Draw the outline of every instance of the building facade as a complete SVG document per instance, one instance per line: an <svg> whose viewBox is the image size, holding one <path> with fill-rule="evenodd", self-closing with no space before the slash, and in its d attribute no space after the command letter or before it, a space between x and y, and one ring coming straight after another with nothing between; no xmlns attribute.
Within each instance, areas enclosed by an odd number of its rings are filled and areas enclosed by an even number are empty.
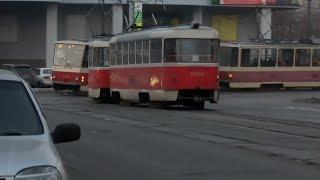
<svg viewBox="0 0 320 180"><path fill-rule="evenodd" d="M0 64L9 63L18 63L31 64L37 67L44 66L52 66L54 50L54 42L58 40L71 39L90 39L93 35L108 34L117 34L123 32L126 26L126 21L129 16L129 9L128 0L104 0L104 6L101 5L102 0L32 0L6 1L0 0ZM247 0L245 1L233 0L143 0L143 22L145 26L150 26L154 24L153 15L159 24L164 25L188 24L192 21L197 21L204 25L216 28L220 33L222 40L242 42L259 39L266 40L272 39L272 12L287 9L295 9L300 6L294 1L256 0Z"/></svg>

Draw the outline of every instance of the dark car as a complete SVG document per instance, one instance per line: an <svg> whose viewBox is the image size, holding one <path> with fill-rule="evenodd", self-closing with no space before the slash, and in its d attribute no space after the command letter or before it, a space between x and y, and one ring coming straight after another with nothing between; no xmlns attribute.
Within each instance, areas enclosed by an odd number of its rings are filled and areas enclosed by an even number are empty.
<svg viewBox="0 0 320 180"><path fill-rule="evenodd" d="M32 66L25 64L3 64L2 67L2 69L5 69L16 73L23 79L27 82L28 82L31 87L35 87L37 82L35 72L33 70Z"/></svg>

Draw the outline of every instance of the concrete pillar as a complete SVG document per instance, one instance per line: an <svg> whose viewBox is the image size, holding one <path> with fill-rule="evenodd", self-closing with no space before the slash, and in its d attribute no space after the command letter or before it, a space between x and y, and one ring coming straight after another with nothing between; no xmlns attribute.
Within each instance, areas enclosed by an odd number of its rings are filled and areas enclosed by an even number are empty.
<svg viewBox="0 0 320 180"><path fill-rule="evenodd" d="M134 2L130 2L129 5L129 24L130 26L133 25L135 18L134 16L135 6Z"/></svg>
<svg viewBox="0 0 320 180"><path fill-rule="evenodd" d="M201 7L195 7L193 11L193 21L200 22L198 23L203 24L203 8Z"/></svg>
<svg viewBox="0 0 320 180"><path fill-rule="evenodd" d="M258 12L259 30L260 37L264 40L271 40L272 38L272 12L271 8L264 8L259 11L261 12Z"/></svg>
<svg viewBox="0 0 320 180"><path fill-rule="evenodd" d="M58 5L56 4L49 4L47 8L47 14L46 33L46 66L48 67L52 67L53 63L54 51L54 44L58 37Z"/></svg>
<svg viewBox="0 0 320 180"><path fill-rule="evenodd" d="M121 5L113 5L112 9L113 13L112 18L112 33L113 35L117 34L122 33L123 29L123 6Z"/></svg>

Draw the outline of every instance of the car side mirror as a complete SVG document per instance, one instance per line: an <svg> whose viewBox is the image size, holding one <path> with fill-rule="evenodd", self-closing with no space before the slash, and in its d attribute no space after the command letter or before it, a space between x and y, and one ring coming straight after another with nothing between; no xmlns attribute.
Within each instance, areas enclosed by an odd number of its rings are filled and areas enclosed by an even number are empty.
<svg viewBox="0 0 320 180"><path fill-rule="evenodd" d="M79 140L81 136L81 130L79 126L79 125L72 123L67 123L65 124L61 124L57 126L56 127L52 133L52 139L55 144L62 143L70 142Z"/></svg>

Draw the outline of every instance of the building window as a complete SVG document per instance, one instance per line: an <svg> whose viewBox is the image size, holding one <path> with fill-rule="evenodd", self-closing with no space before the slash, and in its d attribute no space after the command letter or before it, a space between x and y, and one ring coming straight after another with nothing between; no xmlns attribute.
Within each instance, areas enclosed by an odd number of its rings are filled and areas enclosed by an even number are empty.
<svg viewBox="0 0 320 180"><path fill-rule="evenodd" d="M86 26L87 28L86 21L86 17L85 15L71 14L66 16L66 35L67 39L86 39L87 35L86 34Z"/></svg>
<svg viewBox="0 0 320 180"><path fill-rule="evenodd" d="M18 18L16 15L6 14L0 14L0 42L17 42L18 40Z"/></svg>
<svg viewBox="0 0 320 180"><path fill-rule="evenodd" d="M294 53L294 49L279 49L278 60L278 66L281 67L292 67L293 65Z"/></svg>
<svg viewBox="0 0 320 180"><path fill-rule="evenodd" d="M260 48L260 59L261 67L274 67L276 66L277 54L277 49L262 48L261 50Z"/></svg>
<svg viewBox="0 0 320 180"><path fill-rule="evenodd" d="M242 49L241 54L241 66L244 67L258 67L259 51L259 49Z"/></svg>
<svg viewBox="0 0 320 180"><path fill-rule="evenodd" d="M162 39L152 39L150 45L150 59L151 63L161 63L162 61Z"/></svg>

